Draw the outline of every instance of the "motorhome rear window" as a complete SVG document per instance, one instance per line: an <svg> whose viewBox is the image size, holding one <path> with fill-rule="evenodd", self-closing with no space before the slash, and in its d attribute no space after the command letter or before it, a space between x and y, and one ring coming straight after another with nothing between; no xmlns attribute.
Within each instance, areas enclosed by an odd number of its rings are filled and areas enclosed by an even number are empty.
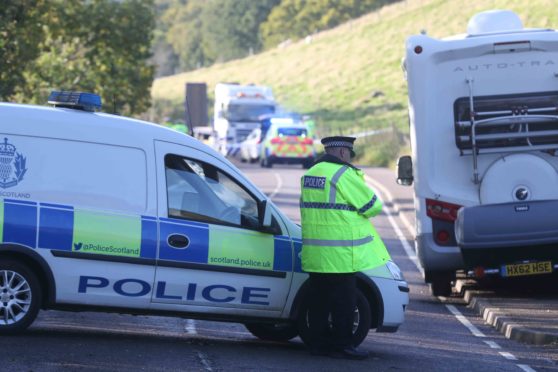
<svg viewBox="0 0 558 372"><path fill-rule="evenodd" d="M479 153L486 152L495 152L499 149L517 149L526 148L541 149L558 148L558 92L544 92L523 94L473 97L474 121L471 120L470 97L460 97L454 103L454 120L456 145L462 153L472 152L472 123L475 122L475 139Z"/></svg>

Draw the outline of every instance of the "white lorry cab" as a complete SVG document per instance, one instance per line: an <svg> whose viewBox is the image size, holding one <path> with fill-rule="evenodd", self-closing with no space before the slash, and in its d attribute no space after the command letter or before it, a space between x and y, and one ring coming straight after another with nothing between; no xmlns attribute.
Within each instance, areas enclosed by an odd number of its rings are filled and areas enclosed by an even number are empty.
<svg viewBox="0 0 558 372"><path fill-rule="evenodd" d="M410 129L412 157L400 157L398 183L414 184L416 217L416 251L434 295L449 295L457 269L476 276L490 275L511 276L552 273L558 266L558 138L558 31L547 29L526 29L517 15L510 11L488 11L476 15L469 22L466 34L439 40L425 35L408 37L403 65L408 84Z"/></svg>
<svg viewBox="0 0 558 372"><path fill-rule="evenodd" d="M270 87L254 85L244 85L225 83L217 83L215 89L214 116L214 129L217 134L217 146L220 152L224 155L235 155L238 151L240 147L240 143L246 139L253 130L260 127L259 116L275 113L277 108L272 91Z"/></svg>
<svg viewBox="0 0 558 372"><path fill-rule="evenodd" d="M307 316L306 275L300 265L301 228L292 222L232 164L216 151L192 137L158 125L122 117L93 112L101 100L92 94L52 93L49 101L56 107L47 107L0 103L0 335L22 331L33 322L39 309L84 310L140 314L154 314L244 323L253 334L264 339L287 340L296 336L307 339ZM403 321L408 298L408 286L396 265L391 263L358 274L359 301L355 314L354 343L360 343L371 328L381 331L395 331Z"/></svg>

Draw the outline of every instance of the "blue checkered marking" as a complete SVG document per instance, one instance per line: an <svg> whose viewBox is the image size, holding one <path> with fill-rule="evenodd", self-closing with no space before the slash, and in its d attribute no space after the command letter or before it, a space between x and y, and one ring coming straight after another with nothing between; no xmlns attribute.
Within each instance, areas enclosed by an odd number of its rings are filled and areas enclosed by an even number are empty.
<svg viewBox="0 0 558 372"><path fill-rule="evenodd" d="M157 222L156 218L147 216L142 216L141 225L141 257L144 258L155 259L157 252Z"/></svg>
<svg viewBox="0 0 558 372"><path fill-rule="evenodd" d="M70 251L72 250L74 215L73 208L68 206L59 206L51 204L45 204L41 203L40 213L39 234L39 247L48 249Z"/></svg>
<svg viewBox="0 0 558 372"><path fill-rule="evenodd" d="M31 247L32 248L36 248L37 227L37 204L32 202L22 202L17 200L5 199L4 202L4 214L3 241L6 243L16 243Z"/></svg>
<svg viewBox="0 0 558 372"><path fill-rule="evenodd" d="M198 224L182 223L175 220L171 223L161 219L160 222L160 242L159 259L187 262L202 263L206 264L208 260L209 240L209 229L207 224ZM183 249L177 249L169 246L167 241L168 236L173 234L180 234L188 237L190 242L187 248Z"/></svg>
<svg viewBox="0 0 558 372"><path fill-rule="evenodd" d="M293 267L292 248L291 242L288 236L274 236L274 262L273 271L280 271L291 272Z"/></svg>
<svg viewBox="0 0 558 372"><path fill-rule="evenodd" d="M294 256L295 254L294 261L294 272L303 272L301 266L301 259L300 257L302 249L302 240L294 239L293 238L294 250Z"/></svg>

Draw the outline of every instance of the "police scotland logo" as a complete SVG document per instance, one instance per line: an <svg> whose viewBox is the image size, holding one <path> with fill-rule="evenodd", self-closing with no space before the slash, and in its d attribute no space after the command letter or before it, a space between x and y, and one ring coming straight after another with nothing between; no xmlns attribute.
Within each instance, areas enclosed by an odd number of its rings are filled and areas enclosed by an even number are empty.
<svg viewBox="0 0 558 372"><path fill-rule="evenodd" d="M0 187L4 189L15 186L22 180L27 170L26 165L26 158L20 153L16 152L16 147L8 142L8 138L4 138L4 142L0 144Z"/></svg>

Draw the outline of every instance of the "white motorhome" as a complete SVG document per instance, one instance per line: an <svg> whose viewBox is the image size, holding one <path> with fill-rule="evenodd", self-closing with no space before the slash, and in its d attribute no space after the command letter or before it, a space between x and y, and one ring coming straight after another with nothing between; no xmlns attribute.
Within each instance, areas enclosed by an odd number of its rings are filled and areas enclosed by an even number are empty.
<svg viewBox="0 0 558 372"><path fill-rule="evenodd" d="M238 151L239 145L254 129L258 128L260 124L258 118L262 115L274 113L277 106L273 96L271 88L265 86L218 83L215 88L214 121L214 129L218 135L217 143L219 151L225 155Z"/></svg>
<svg viewBox="0 0 558 372"><path fill-rule="evenodd" d="M409 37L406 44L406 55L403 65L408 83L410 128L412 157L400 157L398 183L414 184L416 216L416 249L426 277L434 295L449 295L457 269L479 276L493 274L505 277L534 274L548 274L558 268L558 119L558 31L547 29L526 29L516 14L510 11L490 11L477 14L469 22L466 34L440 39L419 35Z"/></svg>

